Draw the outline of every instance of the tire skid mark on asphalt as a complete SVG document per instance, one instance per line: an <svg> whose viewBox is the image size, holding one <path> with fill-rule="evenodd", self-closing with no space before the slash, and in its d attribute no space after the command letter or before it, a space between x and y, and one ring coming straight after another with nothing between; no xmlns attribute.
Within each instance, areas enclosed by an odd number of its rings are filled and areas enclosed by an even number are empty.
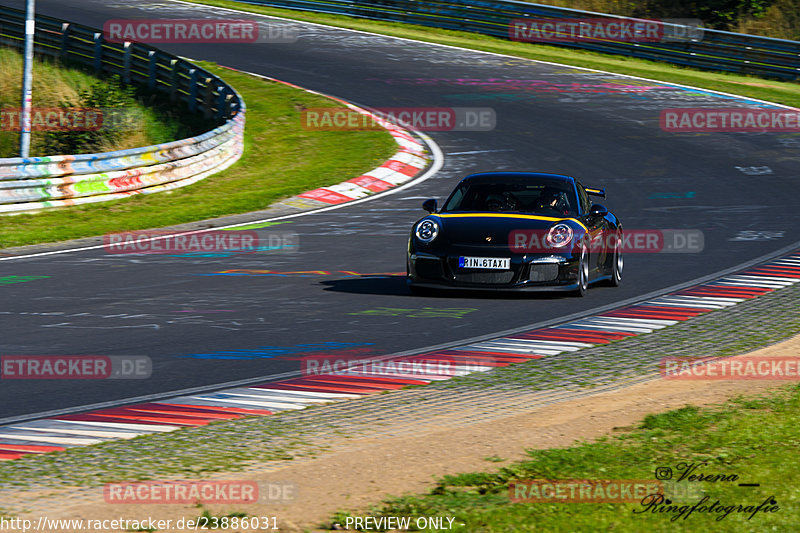
<svg viewBox="0 0 800 533"><path fill-rule="evenodd" d="M800 251L784 257L714 280L653 299L557 325L463 346L386 360L395 363L418 361L422 358L449 364L446 371L428 368L422 373L410 373L398 367L391 372L368 367L352 369L345 374L322 374L173 398L166 400L59 416L0 427L0 460L14 460L25 456L62 451L69 448L152 433L173 431L181 428L202 426L214 421L238 419L249 416L267 416L281 411L302 409L308 406L358 398L370 394L449 379L454 376L484 371L554 355L569 353L661 329L713 311L728 309L742 302L800 282Z"/></svg>

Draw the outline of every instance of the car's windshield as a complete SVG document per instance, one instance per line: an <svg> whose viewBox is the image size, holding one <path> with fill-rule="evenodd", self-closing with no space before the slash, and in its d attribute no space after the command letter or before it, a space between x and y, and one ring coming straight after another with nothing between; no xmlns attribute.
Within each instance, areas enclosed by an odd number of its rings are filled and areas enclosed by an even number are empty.
<svg viewBox="0 0 800 533"><path fill-rule="evenodd" d="M458 211L535 213L550 216L575 216L577 212L577 203L574 190L568 182L551 180L531 183L518 181L496 181L467 182L459 185L447 201L442 211L447 212Z"/></svg>

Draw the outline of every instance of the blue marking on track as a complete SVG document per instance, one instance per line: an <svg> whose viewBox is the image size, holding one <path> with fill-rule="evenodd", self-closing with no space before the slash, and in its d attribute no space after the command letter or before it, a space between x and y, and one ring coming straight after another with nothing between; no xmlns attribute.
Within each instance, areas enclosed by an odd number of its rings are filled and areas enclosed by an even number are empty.
<svg viewBox="0 0 800 533"><path fill-rule="evenodd" d="M240 360L267 359L287 355L299 355L313 352L339 350L371 345L374 343L350 343L326 342L324 343L300 344L292 346L263 346L253 349L228 350L205 353L199 353L177 356L183 358L206 359L233 359Z"/></svg>

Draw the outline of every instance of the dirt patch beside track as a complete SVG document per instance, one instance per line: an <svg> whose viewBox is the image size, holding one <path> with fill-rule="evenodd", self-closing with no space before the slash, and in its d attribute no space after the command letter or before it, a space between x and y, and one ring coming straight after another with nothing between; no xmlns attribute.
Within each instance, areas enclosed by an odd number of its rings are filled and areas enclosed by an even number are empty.
<svg viewBox="0 0 800 533"><path fill-rule="evenodd" d="M468 471L491 471L513 460L523 458L525 448L567 447L577 440L589 440L633 427L646 415L692 404L700 406L717 404L739 395L754 395L788 383L783 381L675 381L660 380L573 400L564 401L480 422L470 422L469 413L453 414L450 410L439 422L440 429L406 427L404 436L374 437L366 433L346 435L327 441L329 449L316 457L287 462L255 465L246 472L213 475L215 479L245 479L263 482L292 482L297 488L296 499L286 504L214 504L206 506L213 516L221 516L231 512L244 512L251 516L276 516L282 531L312 531L339 509L365 514L385 496L424 491L432 486L434 477ZM109 504L103 501L101 491L96 488L71 491L58 490L48 493L44 488L35 494L27 493L24 516L37 520L43 514L51 518L111 519L120 517L165 519L196 518L203 511L192 505ZM796 356L800 351L800 335L787 341L752 352L748 356ZM380 424L382 432L393 423L384 419ZM486 457L500 457L504 462L487 461ZM162 529L158 531L181 531L177 529Z"/></svg>

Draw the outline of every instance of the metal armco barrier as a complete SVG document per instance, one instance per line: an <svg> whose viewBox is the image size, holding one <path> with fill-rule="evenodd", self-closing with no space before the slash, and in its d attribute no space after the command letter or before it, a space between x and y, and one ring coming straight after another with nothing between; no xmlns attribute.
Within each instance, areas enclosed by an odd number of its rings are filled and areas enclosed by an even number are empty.
<svg viewBox="0 0 800 533"><path fill-rule="evenodd" d="M142 85L166 94L174 101L184 102L190 110L226 121L221 126L198 136L162 144L107 153L20 158L0 158L0 213L13 213L117 199L136 194L148 194L173 189L196 182L233 164L242 154L245 117L245 104L237 92L217 76L185 60L141 43L112 43L105 40L101 31L44 16L36 16L35 52L39 55L54 57L88 66L100 74L117 74L126 83ZM21 47L24 40L25 12L2 7L0 11L0 41L7 46Z"/></svg>
<svg viewBox="0 0 800 533"><path fill-rule="evenodd" d="M268 0L235 0L250 4L306 11L345 15L369 19L410 23L438 28L467 31L509 39L510 23L516 19L542 19L555 21L571 19L637 20L628 18L511 0L474 0L452 1L422 0ZM607 39L601 41L544 43L659 61L700 68L790 80L796 80L800 74L800 42L713 30L703 29L702 38L676 42L635 42Z"/></svg>

